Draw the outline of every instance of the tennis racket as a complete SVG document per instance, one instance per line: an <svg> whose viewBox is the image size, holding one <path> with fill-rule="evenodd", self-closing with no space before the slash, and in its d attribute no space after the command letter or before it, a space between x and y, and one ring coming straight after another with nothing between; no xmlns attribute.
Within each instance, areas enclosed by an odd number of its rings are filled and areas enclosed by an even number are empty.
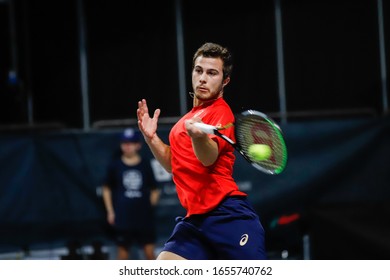
<svg viewBox="0 0 390 280"><path fill-rule="evenodd" d="M230 123L220 127L213 126L208 124L200 123L195 123L194 125L205 133L217 135L226 141L234 147L252 166L261 171L268 174L280 174L285 168L287 161L287 149L282 132L280 128L275 121L263 113L253 110L247 110L236 116L235 123ZM271 150L271 154L269 158L262 160L258 160L249 154L249 148L254 144L264 144L269 146ZM220 132L234 125L234 130L236 142Z"/></svg>

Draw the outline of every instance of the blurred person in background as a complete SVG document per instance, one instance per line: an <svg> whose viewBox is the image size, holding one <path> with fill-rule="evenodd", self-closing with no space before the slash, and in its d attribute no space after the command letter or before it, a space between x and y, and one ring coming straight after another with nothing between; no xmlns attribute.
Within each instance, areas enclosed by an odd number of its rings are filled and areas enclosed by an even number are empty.
<svg viewBox="0 0 390 280"><path fill-rule="evenodd" d="M154 208L158 202L160 194L155 179L149 160L144 160L141 156L139 152L142 147L140 135L136 130L129 128L123 131L120 140L120 146L121 152L120 157L114 158L109 165L103 186L103 199L107 215L107 221L114 231L115 241L117 245L117 259L124 260L131 258L131 248L135 243L142 247L144 253L145 259L151 260L155 259L155 251L156 233Z"/></svg>

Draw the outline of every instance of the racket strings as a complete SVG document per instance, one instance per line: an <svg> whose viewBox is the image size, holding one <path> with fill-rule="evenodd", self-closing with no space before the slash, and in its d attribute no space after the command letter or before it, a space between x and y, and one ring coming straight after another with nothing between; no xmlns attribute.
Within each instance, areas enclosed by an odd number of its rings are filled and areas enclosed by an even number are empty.
<svg viewBox="0 0 390 280"><path fill-rule="evenodd" d="M276 171L284 167L286 160L285 146L281 136L279 128L260 116L253 115L249 115L240 119L236 124L236 140L239 144L242 150L249 159L252 162L268 170ZM268 159L260 160L253 158L248 151L251 144L263 144L267 145L271 148L272 154Z"/></svg>

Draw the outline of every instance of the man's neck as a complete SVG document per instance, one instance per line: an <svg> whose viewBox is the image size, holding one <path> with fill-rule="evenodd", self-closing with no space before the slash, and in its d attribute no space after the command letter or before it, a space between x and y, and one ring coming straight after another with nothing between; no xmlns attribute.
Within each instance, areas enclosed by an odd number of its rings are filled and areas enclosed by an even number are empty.
<svg viewBox="0 0 390 280"><path fill-rule="evenodd" d="M122 155L121 160L122 158L123 163L125 163L127 165L132 166L137 164L140 163L141 159L140 155L136 154L137 155L128 156Z"/></svg>

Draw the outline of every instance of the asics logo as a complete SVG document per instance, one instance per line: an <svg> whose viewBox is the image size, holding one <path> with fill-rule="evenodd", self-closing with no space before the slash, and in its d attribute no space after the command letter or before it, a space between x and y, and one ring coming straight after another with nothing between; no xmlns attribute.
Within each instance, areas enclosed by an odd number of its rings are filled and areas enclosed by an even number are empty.
<svg viewBox="0 0 390 280"><path fill-rule="evenodd" d="M249 237L248 234L244 234L241 236L240 243L239 241L240 246L244 246L248 241Z"/></svg>

